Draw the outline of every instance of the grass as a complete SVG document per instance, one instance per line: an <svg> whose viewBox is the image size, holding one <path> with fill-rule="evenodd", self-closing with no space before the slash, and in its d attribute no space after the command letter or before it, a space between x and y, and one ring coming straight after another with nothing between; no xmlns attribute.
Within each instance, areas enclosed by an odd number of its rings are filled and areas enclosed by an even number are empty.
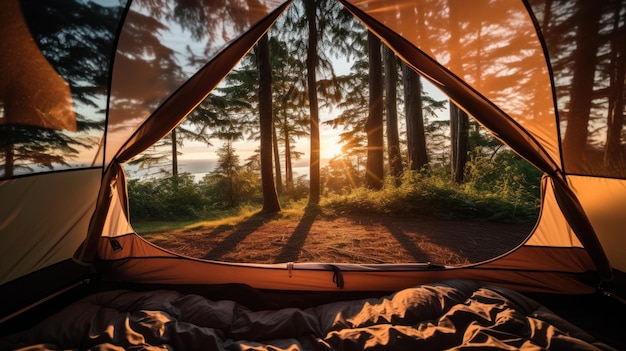
<svg viewBox="0 0 626 351"><path fill-rule="evenodd" d="M305 202L301 201L297 202L288 202L279 214L262 214L260 206L245 205L229 211L221 211L215 214L212 219L192 220L170 221L140 220L131 222L133 227L137 233L142 235L145 239L155 240L162 239L166 241L167 237L161 238L163 232L179 230L195 230L207 228L233 227L255 217L267 221L272 220L298 218L303 217L306 207Z"/></svg>
<svg viewBox="0 0 626 351"><path fill-rule="evenodd" d="M133 221L132 225L136 232L147 238L156 239L152 234L160 232L179 230L190 230L199 229L205 227L232 227L250 218L260 211L260 207L246 206L225 213L221 211L213 219L193 220L171 221L159 221L149 220Z"/></svg>
<svg viewBox="0 0 626 351"><path fill-rule="evenodd" d="M136 232L144 235L156 232L159 232L175 230L185 228L186 226L193 225L198 222L196 220L174 221L156 221L144 220L142 221L133 221L132 225Z"/></svg>
<svg viewBox="0 0 626 351"><path fill-rule="evenodd" d="M481 191L450 183L436 177L425 177L417 173L406 175L399 186L387 182L382 189L377 191L365 188L353 189L349 194L329 194L322 199L321 206L324 213L344 214L349 213L365 213L407 216L423 216L444 219L477 219L489 221L521 223L535 220L538 214L538 203L535 199L520 204L519 199L495 190Z"/></svg>

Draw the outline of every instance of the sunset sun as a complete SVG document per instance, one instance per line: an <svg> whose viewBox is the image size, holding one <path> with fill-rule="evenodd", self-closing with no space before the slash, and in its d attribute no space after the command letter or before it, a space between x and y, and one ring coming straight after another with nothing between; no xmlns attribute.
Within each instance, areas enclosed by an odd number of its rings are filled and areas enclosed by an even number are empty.
<svg viewBox="0 0 626 351"><path fill-rule="evenodd" d="M322 158L329 159L334 158L343 154L342 148L343 144L339 143L335 138L330 138L322 142L321 147L321 152Z"/></svg>
<svg viewBox="0 0 626 351"><path fill-rule="evenodd" d="M322 159L329 160L344 154L342 148L344 145L344 143L340 142L341 137L340 136L341 131L330 128L323 126L320 131L320 156Z"/></svg>

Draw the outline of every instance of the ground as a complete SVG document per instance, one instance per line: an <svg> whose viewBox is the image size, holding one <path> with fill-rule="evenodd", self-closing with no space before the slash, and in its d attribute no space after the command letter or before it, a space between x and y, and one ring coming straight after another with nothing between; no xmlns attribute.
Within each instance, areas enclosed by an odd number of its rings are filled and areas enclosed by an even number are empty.
<svg viewBox="0 0 626 351"><path fill-rule="evenodd" d="M191 257L232 262L269 263L289 262L384 263L429 262L435 264L455 265L479 262L507 252L521 243L532 229L533 223L511 224L466 220L445 221L447 220L370 215L328 216L307 213L303 215L286 217L267 215L256 215L235 225L203 226L166 232L143 234L148 240L168 250Z"/></svg>

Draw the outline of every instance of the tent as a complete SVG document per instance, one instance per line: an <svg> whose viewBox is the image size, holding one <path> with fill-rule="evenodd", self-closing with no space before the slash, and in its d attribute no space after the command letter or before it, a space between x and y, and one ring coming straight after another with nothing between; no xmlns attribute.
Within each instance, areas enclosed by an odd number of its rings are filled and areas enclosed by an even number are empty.
<svg viewBox="0 0 626 351"><path fill-rule="evenodd" d="M507 1L401 0L341 0L342 4L408 64L435 85L497 137L543 172L541 217L526 241L514 250L491 261L464 267L433 267L426 264L372 265L310 263L234 264L185 258L151 245L135 234L129 220L125 174L121 165L163 137L200 103L292 3L280 0L198 1L168 0L55 1L7 0L0 2L0 37L4 44L0 56L0 278L0 317L4 323L54 297L97 281L168 286L242 284L257 289L294 292L389 291L450 279L473 279L521 292L575 295L620 289L626 270L626 134L624 126L626 3L618 0L590 1L542 0ZM343 284L335 284L340 273Z"/></svg>

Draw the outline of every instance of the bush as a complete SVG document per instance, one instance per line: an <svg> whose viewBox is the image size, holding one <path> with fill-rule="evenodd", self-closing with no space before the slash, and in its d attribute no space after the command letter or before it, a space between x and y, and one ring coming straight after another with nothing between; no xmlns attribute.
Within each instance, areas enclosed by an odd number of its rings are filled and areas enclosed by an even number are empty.
<svg viewBox="0 0 626 351"><path fill-rule="evenodd" d="M189 173L184 173L177 176L158 179L149 179L145 180L133 179L129 180L128 187L131 220L182 220L212 218L214 213L239 207L248 203L260 203L262 199L258 175L252 171L243 169L237 172L231 179L218 175L207 175L201 182L195 182L193 176Z"/></svg>
<svg viewBox="0 0 626 351"><path fill-rule="evenodd" d="M496 155L493 162L483 157L471 157L467 167L465 188L469 192L475 191L481 193L485 193L507 201L525 206L539 206L540 188L542 173L537 169L517 155L509 150L506 150Z"/></svg>
<svg viewBox="0 0 626 351"><path fill-rule="evenodd" d="M231 178L220 174L208 174L198 184L199 190L204 196L206 202L207 208L211 209L218 208L222 209L229 208L234 208L242 204L249 202L261 202L262 198L260 183L257 175L253 170L243 169L236 172Z"/></svg>
<svg viewBox="0 0 626 351"><path fill-rule="evenodd" d="M373 213L446 218L470 218L504 222L526 222L536 220L540 206L539 191L541 173L512 152L504 150L490 160L476 153L467 164L466 182L460 185L450 182L449 169L443 165L436 165L420 172L406 170L400 178L387 177L382 190L376 191L362 187L349 187L341 182L334 183L337 187L327 192L320 202L323 211L331 213ZM215 173L207 175L198 183L194 182L192 174L182 174L176 177L152 180L130 180L128 184L131 216L132 220L179 220L213 218L215 214L250 204L260 204L262 200L259 176L256 172L246 169L238 169L230 177ZM303 176L296 180L293 190L284 194L280 200L283 204L304 199L308 196L308 182ZM325 176L330 176L331 169L327 169Z"/></svg>
<svg viewBox="0 0 626 351"><path fill-rule="evenodd" d="M382 190L376 191L362 187L355 189L346 195L331 194L323 199L322 205L329 213L373 213L443 218L448 219L455 219L468 218L502 222L525 222L537 220L539 205L537 196L528 201L522 201L521 197L516 195L522 184L516 190L510 189L510 192L494 191L482 189L477 189L468 184L458 185L444 179L439 175L427 172L406 171L398 183L394 180L386 181Z"/></svg>
<svg viewBox="0 0 626 351"><path fill-rule="evenodd" d="M177 176L160 179L148 180L141 180L133 179L128 182L128 188L130 207L130 214L132 219L153 219L172 220L195 219L202 210L204 206L204 202L200 191L191 174L184 173Z"/></svg>

